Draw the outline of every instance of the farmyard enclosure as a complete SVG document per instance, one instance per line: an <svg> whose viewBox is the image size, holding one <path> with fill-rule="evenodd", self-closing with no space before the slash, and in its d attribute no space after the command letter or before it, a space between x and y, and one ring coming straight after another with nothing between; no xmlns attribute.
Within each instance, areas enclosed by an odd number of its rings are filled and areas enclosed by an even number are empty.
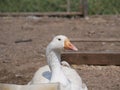
<svg viewBox="0 0 120 90"><path fill-rule="evenodd" d="M0 69L0 81L1 83L18 84L27 84L31 79L38 68L43 66L47 64L45 59L45 50L47 45L50 41L55 35L62 34L67 36L72 39L78 38L101 39L120 39L120 17L119 12L117 9L117 13L113 15L99 15L89 16L89 19L85 20L84 18L78 17L73 17L69 18L63 17L46 17L48 16L42 17L30 16L22 17L24 16L14 17L9 16L5 17L0 17ZM120 67L115 65L107 65L103 66L97 65L76 65L71 64L72 67L76 69L79 74L87 85L89 90L119 90L120 88ZM81 42L79 43L73 42L78 48L80 52L120 52L120 42ZM102 13L97 13L100 14Z"/></svg>

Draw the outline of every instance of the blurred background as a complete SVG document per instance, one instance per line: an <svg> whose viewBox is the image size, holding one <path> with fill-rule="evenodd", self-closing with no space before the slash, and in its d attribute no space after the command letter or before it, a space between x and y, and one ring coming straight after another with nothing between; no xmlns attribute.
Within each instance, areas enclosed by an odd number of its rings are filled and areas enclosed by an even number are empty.
<svg viewBox="0 0 120 90"><path fill-rule="evenodd" d="M70 4L70 11L74 11L79 12L81 5L80 7L81 3L81 0L0 0L0 12L51 12L55 11L59 12L57 11L63 12L61 11L66 11L68 1ZM90 15L94 15L98 14L96 15L109 14L119 14L120 12L120 0L88 0L88 10Z"/></svg>
<svg viewBox="0 0 120 90"><path fill-rule="evenodd" d="M45 55L46 47L54 36L61 34L65 35L71 39L69 40L73 40L72 43L80 50L77 52L71 52L81 57L81 53L87 52L87 53L91 52L93 54L102 53L106 54L107 58L99 57L94 59L87 56L86 55L82 57L86 63L90 58L92 63L98 63L97 65L91 64L89 65L84 63L80 64L81 61L79 57L73 56L71 61L75 62L77 63L71 63L72 67L77 70L82 79L87 85L89 90L120 90L120 66L117 66L118 64L120 65L120 11L120 0L0 0L0 83L16 84L20 84L24 85L28 83L32 78L35 72L41 67L47 64ZM88 18L79 17L78 14L82 14L79 12L84 12L84 9L87 14ZM78 12L70 17L66 16L72 14L72 12ZM114 62L118 59L118 63L114 64L109 61L110 60ZM109 64L104 66L99 63L107 63ZM43 14L44 11L47 15L40 16L39 14ZM58 15L50 16L51 12ZM60 12L64 14L64 16L59 16ZM117 55L116 57L112 57L112 55ZM102 58L105 60L100 61Z"/></svg>

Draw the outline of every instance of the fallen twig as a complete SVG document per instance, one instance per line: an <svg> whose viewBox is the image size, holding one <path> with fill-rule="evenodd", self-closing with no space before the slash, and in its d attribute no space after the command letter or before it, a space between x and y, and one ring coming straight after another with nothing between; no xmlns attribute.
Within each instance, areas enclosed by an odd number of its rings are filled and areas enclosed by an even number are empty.
<svg viewBox="0 0 120 90"><path fill-rule="evenodd" d="M25 40L16 40L15 43L19 43L28 42L32 42L32 39L27 39Z"/></svg>

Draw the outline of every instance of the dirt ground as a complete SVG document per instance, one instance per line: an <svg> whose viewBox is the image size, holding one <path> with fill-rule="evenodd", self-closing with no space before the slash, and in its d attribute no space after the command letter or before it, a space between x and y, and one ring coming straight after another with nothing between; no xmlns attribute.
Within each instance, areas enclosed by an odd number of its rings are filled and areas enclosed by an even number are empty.
<svg viewBox="0 0 120 90"><path fill-rule="evenodd" d="M92 16L87 20L77 17L68 18L48 17L35 17L31 16L27 17L0 17L0 82L3 83L23 84L27 84L31 79L38 68L46 64L45 57L45 49L50 40L56 35L61 34L68 36L70 38L89 38L94 39L94 38L98 39L102 38L103 39L107 39L111 38L120 39L120 17L119 15L115 15L113 16ZM78 65L72 65L78 72L82 78L83 80L87 85L89 89L90 90L120 90L120 66L113 66L115 65L108 66ZM107 51L105 52L114 51L120 51L120 43L118 42L112 42L108 43L104 42L96 43L91 42L87 43L74 43L79 49L79 51ZM28 40L28 42L18 42L22 40Z"/></svg>

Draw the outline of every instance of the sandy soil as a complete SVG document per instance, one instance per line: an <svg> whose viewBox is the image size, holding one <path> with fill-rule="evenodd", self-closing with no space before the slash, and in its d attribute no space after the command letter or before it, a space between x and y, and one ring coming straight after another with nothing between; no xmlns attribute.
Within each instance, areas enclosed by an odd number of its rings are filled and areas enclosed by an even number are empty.
<svg viewBox="0 0 120 90"><path fill-rule="evenodd" d="M46 64L45 57L45 49L50 40L56 35L60 34L64 34L70 38L94 38L98 39L100 38L107 39L111 38L120 39L120 16L93 16L91 17L87 20L78 17L74 18L64 18L50 17L52 18L44 17L39 17L41 18L35 17L30 16L28 17L0 17L0 82L3 83L25 84L27 84L31 79L38 68ZM78 72L82 78L83 80L87 85L89 89L90 90L119 90L120 88L120 66L95 66L81 65L75 66L77 65L72 65ZM79 51L120 51L120 43L118 42L112 43L101 42L99 43L75 43L75 44L79 49ZM28 40L28 42L23 42L19 43L20 40Z"/></svg>

